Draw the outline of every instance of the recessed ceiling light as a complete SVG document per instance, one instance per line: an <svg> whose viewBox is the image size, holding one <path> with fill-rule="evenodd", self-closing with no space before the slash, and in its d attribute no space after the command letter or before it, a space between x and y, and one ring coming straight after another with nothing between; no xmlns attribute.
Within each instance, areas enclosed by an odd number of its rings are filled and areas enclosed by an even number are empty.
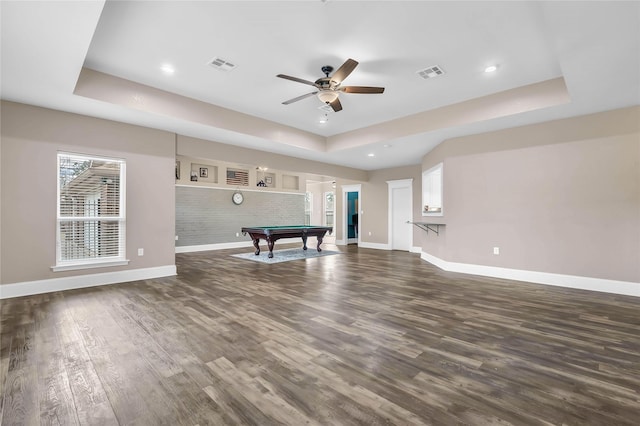
<svg viewBox="0 0 640 426"><path fill-rule="evenodd" d="M484 71L486 73L491 73L496 71L497 70L497 66L495 65L489 65L491 66L487 66Z"/></svg>
<svg viewBox="0 0 640 426"><path fill-rule="evenodd" d="M172 65L168 64L164 64L161 66L161 70L166 74L170 75L174 73L175 71L174 67Z"/></svg>
<svg viewBox="0 0 640 426"><path fill-rule="evenodd" d="M368 157L373 157L376 155L374 153L370 153L369 152Z"/></svg>

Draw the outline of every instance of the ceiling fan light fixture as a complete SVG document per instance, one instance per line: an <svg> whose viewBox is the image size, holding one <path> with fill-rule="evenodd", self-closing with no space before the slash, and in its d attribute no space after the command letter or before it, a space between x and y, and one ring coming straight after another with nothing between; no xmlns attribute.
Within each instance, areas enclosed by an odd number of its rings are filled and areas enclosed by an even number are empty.
<svg viewBox="0 0 640 426"><path fill-rule="evenodd" d="M326 91L322 91L318 92L317 96L320 101L326 104L330 104L332 102L337 98L338 98L338 93L334 91L328 90Z"/></svg>

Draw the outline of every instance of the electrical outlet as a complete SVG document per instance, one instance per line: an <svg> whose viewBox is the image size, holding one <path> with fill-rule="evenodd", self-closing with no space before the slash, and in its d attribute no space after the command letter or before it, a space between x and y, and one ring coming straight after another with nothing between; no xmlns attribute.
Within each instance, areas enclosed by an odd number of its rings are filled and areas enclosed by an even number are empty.
<svg viewBox="0 0 640 426"><path fill-rule="evenodd" d="M499 247L494 247L493 249L493 253L494 255L498 255L500 254L500 250Z"/></svg>
<svg viewBox="0 0 640 426"><path fill-rule="evenodd" d="M236 237L239 237L241 235L238 233L236 233Z"/></svg>
<svg viewBox="0 0 640 426"><path fill-rule="evenodd" d="M178 242L178 238L179 239L177 235L175 237L176 242L177 240Z"/></svg>
<svg viewBox="0 0 640 426"><path fill-rule="evenodd" d="M372 234L370 230L368 233L368 236L371 236Z"/></svg>
<svg viewBox="0 0 640 426"><path fill-rule="evenodd" d="M144 254L144 250L143 248L139 248L138 251L138 256L143 256Z"/></svg>

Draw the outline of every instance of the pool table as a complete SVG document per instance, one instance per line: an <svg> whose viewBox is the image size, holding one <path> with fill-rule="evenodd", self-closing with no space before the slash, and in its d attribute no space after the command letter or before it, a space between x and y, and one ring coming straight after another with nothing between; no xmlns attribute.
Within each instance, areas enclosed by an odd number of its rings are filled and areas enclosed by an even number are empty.
<svg viewBox="0 0 640 426"><path fill-rule="evenodd" d="M241 231L243 235L249 234L256 249L255 256L260 254L259 240L264 239L267 243L269 250L268 258L273 258L273 248L276 240L284 238L292 238L301 237L303 242L303 250L307 250L306 242L308 237L317 237L317 252L322 251L320 246L326 233L332 233L332 227L320 226L314 226L297 225L293 226L276 226L254 227L242 227Z"/></svg>

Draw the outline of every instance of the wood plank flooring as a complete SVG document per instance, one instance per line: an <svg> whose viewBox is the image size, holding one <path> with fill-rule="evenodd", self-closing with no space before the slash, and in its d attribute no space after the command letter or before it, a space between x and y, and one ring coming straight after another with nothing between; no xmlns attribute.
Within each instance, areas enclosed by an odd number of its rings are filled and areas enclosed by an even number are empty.
<svg viewBox="0 0 640 426"><path fill-rule="evenodd" d="M640 299L444 272L408 253L362 249L350 246L339 255L268 265L229 257L243 249L177 255L178 276L1 301L0 376L0 417L2 425L414 425L640 425Z"/></svg>

